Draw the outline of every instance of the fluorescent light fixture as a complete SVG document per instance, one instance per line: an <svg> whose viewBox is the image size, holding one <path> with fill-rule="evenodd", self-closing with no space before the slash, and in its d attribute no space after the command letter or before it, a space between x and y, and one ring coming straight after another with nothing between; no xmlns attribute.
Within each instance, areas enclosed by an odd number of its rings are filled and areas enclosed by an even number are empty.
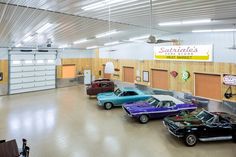
<svg viewBox="0 0 236 157"><path fill-rule="evenodd" d="M114 30L107 32L96 35L96 38L100 38L114 34L119 33L115 30Z"/></svg>
<svg viewBox="0 0 236 157"><path fill-rule="evenodd" d="M137 0L105 0L95 3L91 4L81 8L82 9L86 11L91 10L98 10L102 9L107 6L112 6L110 7L115 6L126 4L129 3L136 1L139 1Z"/></svg>
<svg viewBox="0 0 236 157"><path fill-rule="evenodd" d="M27 42L33 39L33 36L29 36L22 41Z"/></svg>
<svg viewBox="0 0 236 157"><path fill-rule="evenodd" d="M106 46L115 45L121 43L119 41L115 41L113 42L105 43L104 46Z"/></svg>
<svg viewBox="0 0 236 157"><path fill-rule="evenodd" d="M194 30L191 32L196 33L200 33L213 32L232 32L236 31L236 29L211 29L209 30Z"/></svg>
<svg viewBox="0 0 236 157"><path fill-rule="evenodd" d="M70 46L67 44L59 46L59 48L66 48Z"/></svg>
<svg viewBox="0 0 236 157"><path fill-rule="evenodd" d="M187 21L183 21L182 23L183 25L194 24L203 23L207 23L211 22L211 19L203 19L201 20L197 20Z"/></svg>
<svg viewBox="0 0 236 157"><path fill-rule="evenodd" d="M157 25L162 26L172 26L185 25L198 24L205 23L209 23L213 21L210 19L200 19L202 20L197 20L183 21L176 21L170 22L160 23Z"/></svg>
<svg viewBox="0 0 236 157"><path fill-rule="evenodd" d="M25 64L32 64L34 62L31 60L25 60Z"/></svg>
<svg viewBox="0 0 236 157"><path fill-rule="evenodd" d="M73 44L78 44L83 43L89 41L86 39L82 39L80 40L74 41Z"/></svg>
<svg viewBox="0 0 236 157"><path fill-rule="evenodd" d="M53 26L53 24L49 23L46 24L35 32L39 33L38 34L42 33Z"/></svg>
<svg viewBox="0 0 236 157"><path fill-rule="evenodd" d="M142 35L144 36L134 37L129 39L129 41L133 41L146 39L151 35Z"/></svg>
<svg viewBox="0 0 236 157"><path fill-rule="evenodd" d="M22 47L22 44L18 44L14 47Z"/></svg>
<svg viewBox="0 0 236 157"><path fill-rule="evenodd" d="M92 46L90 47L85 48L87 49L95 49L99 47L97 46Z"/></svg>
<svg viewBox="0 0 236 157"><path fill-rule="evenodd" d="M36 60L37 64L43 64L44 62L44 60L37 60L37 62Z"/></svg>
<svg viewBox="0 0 236 157"><path fill-rule="evenodd" d="M12 61L13 66L14 65L18 65L21 64L21 61Z"/></svg>

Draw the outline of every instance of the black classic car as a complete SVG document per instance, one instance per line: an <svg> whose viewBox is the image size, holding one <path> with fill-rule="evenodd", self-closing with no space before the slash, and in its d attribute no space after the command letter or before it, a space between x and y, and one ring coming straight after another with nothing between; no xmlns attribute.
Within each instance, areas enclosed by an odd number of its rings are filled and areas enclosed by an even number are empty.
<svg viewBox="0 0 236 157"><path fill-rule="evenodd" d="M198 140L201 141L207 141L228 140L232 140L236 143L236 117L227 113L221 112L209 112L205 110L198 112L193 112L188 114L182 113L178 115L170 117L166 117L163 122L171 134L179 138L182 138L187 146L193 146L196 144Z"/></svg>

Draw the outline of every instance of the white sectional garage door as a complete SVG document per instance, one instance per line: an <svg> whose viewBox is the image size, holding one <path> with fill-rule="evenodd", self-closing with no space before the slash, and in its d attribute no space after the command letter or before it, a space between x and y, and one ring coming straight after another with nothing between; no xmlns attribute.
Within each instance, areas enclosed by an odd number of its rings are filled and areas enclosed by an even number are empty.
<svg viewBox="0 0 236 157"><path fill-rule="evenodd" d="M51 89L55 88L56 84L56 64L55 66L56 60L56 53L51 53L47 52L43 53L29 53L13 52L15 53L10 53L10 71L9 94L13 94L26 92L42 90Z"/></svg>

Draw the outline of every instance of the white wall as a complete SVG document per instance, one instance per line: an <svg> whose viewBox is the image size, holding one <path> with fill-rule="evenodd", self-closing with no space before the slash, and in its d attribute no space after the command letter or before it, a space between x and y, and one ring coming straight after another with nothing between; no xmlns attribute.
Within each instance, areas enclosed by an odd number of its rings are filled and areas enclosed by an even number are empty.
<svg viewBox="0 0 236 157"><path fill-rule="evenodd" d="M7 60L8 58L8 49L6 48L0 48L0 60Z"/></svg>
<svg viewBox="0 0 236 157"><path fill-rule="evenodd" d="M202 44L213 44L214 46L214 52L213 56L214 62L236 63L236 50L231 50L227 48L232 47L233 43L233 36L232 32L226 32L228 33L223 32L225 33L197 33L179 34L162 37L160 38L165 39L176 39L181 40L183 45ZM153 45L152 45L145 43L126 43L128 44L123 44L115 46L113 46L109 48L100 48L100 53L99 57L101 58L105 58L124 59L131 59L148 60L152 60L153 58ZM110 54L108 50L115 50L117 51L110 52Z"/></svg>
<svg viewBox="0 0 236 157"><path fill-rule="evenodd" d="M79 50L67 49L65 50L59 50L59 54L60 58L95 58L96 55L94 51L92 50Z"/></svg>

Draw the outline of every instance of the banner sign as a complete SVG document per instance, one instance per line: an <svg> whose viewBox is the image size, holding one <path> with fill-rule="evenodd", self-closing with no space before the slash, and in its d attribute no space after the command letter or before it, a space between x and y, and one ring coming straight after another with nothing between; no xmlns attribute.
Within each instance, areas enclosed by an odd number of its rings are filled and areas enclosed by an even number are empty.
<svg viewBox="0 0 236 157"><path fill-rule="evenodd" d="M234 75L224 75L223 78L223 83L226 85L236 86L236 76Z"/></svg>
<svg viewBox="0 0 236 157"><path fill-rule="evenodd" d="M167 60L184 61L203 61L208 62L213 61L213 45L181 45L179 46L155 46L154 49L154 59L157 60Z"/></svg>

